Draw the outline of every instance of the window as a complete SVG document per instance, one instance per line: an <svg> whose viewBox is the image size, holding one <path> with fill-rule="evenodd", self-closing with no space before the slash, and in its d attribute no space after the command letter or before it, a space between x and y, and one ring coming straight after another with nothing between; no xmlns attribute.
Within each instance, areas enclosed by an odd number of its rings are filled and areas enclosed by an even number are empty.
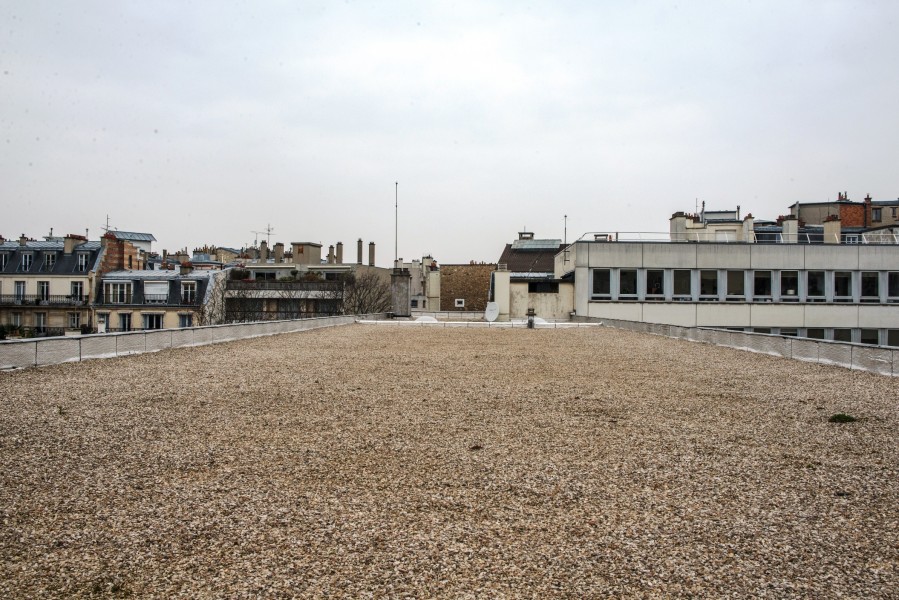
<svg viewBox="0 0 899 600"><path fill-rule="evenodd" d="M8 254L6 253L0 253L0 270L5 270L6 267L8 263Z"/></svg>
<svg viewBox="0 0 899 600"><path fill-rule="evenodd" d="M124 332L131 331L132 324L131 313L124 313L119 315L119 329Z"/></svg>
<svg viewBox="0 0 899 600"><path fill-rule="evenodd" d="M712 301L718 299L718 272L714 270L700 270L700 301Z"/></svg>
<svg viewBox="0 0 899 600"><path fill-rule="evenodd" d="M19 271L24 272L30 271L32 264L33 260L33 256L30 252L22 255Z"/></svg>
<svg viewBox="0 0 899 600"><path fill-rule="evenodd" d="M807 274L807 300L810 302L821 302L825 300L825 275L824 271L809 271Z"/></svg>
<svg viewBox="0 0 899 600"><path fill-rule="evenodd" d="M887 332L887 345L897 347L895 346L899 346L899 329L888 329Z"/></svg>
<svg viewBox="0 0 899 600"><path fill-rule="evenodd" d="M594 269L592 272L593 277L592 288L592 297L595 299L611 299L610 274L610 269Z"/></svg>
<svg viewBox="0 0 899 600"><path fill-rule="evenodd" d="M416 299L411 299L411 308L418 308L418 300ZM184 327L184 325L181 325L181 327Z"/></svg>
<svg viewBox="0 0 899 600"><path fill-rule="evenodd" d="M882 220L882 209L880 208L873 208L872 211L872 222L881 222Z"/></svg>
<svg viewBox="0 0 899 600"><path fill-rule="evenodd" d="M780 271L781 297L781 301L799 301L798 286L798 271Z"/></svg>
<svg viewBox="0 0 899 600"><path fill-rule="evenodd" d="M759 327L757 327L752 329L754 333L770 334L771 332L771 328Z"/></svg>
<svg viewBox="0 0 899 600"><path fill-rule="evenodd" d="M38 281L38 291L39 297L41 301L45 302L49 300L49 281Z"/></svg>
<svg viewBox="0 0 899 600"><path fill-rule="evenodd" d="M771 299L772 288L771 283L771 271L755 271L753 279L753 300L758 301L770 301Z"/></svg>
<svg viewBox="0 0 899 600"><path fill-rule="evenodd" d="M9 324L13 327L17 328L21 327L22 323L22 313L18 312L11 312L10 317Z"/></svg>
<svg viewBox="0 0 899 600"><path fill-rule="evenodd" d="M162 314L143 314L143 329L148 330L162 329Z"/></svg>
<svg viewBox="0 0 899 600"><path fill-rule="evenodd" d="M80 272L86 272L88 263L88 253L77 253L77 265L76 269Z"/></svg>
<svg viewBox="0 0 899 600"><path fill-rule="evenodd" d="M808 328L806 337L813 339L817 339L821 340L825 339L825 332L823 328Z"/></svg>
<svg viewBox="0 0 899 600"><path fill-rule="evenodd" d="M44 253L44 259L43 270L47 271L52 270L55 265L57 257L55 253Z"/></svg>
<svg viewBox="0 0 899 600"><path fill-rule="evenodd" d="M46 331L47 323L47 313L43 312L35 312L34 315L34 320L35 330L40 333L44 333Z"/></svg>
<svg viewBox="0 0 899 600"><path fill-rule="evenodd" d="M632 269L621 269L619 273L619 299L635 299L637 295L637 271Z"/></svg>
<svg viewBox="0 0 899 600"><path fill-rule="evenodd" d="M116 304L126 304L131 303L132 293L132 286L131 282L105 282L104 287L105 303Z"/></svg>
<svg viewBox="0 0 899 600"><path fill-rule="evenodd" d="M26 289L26 281L15 281L14 285L15 295L15 300L17 304L20 304L24 298Z"/></svg>
<svg viewBox="0 0 899 600"><path fill-rule="evenodd" d="M144 302L147 304L163 304L168 302L168 297L169 285L167 281L157 282L146 281L144 284Z"/></svg>
<svg viewBox="0 0 899 600"><path fill-rule="evenodd" d="M193 314L179 314L179 328L188 328L193 326Z"/></svg>
<svg viewBox="0 0 899 600"><path fill-rule="evenodd" d="M551 293L555 294L558 293L558 282L546 281L528 282L528 293Z"/></svg>
<svg viewBox="0 0 899 600"><path fill-rule="evenodd" d="M83 282L71 282L70 287L70 294L72 299L79 302L83 301Z"/></svg>
<svg viewBox="0 0 899 600"><path fill-rule="evenodd" d="M875 272L862 272L861 277L861 302L879 302L879 273Z"/></svg>
<svg viewBox="0 0 899 600"><path fill-rule="evenodd" d="M673 270L673 296L675 299L688 300L692 298L691 280L692 276L690 270Z"/></svg>
<svg viewBox="0 0 899 600"><path fill-rule="evenodd" d="M879 329L860 329L860 340L862 344L879 345Z"/></svg>
<svg viewBox="0 0 899 600"><path fill-rule="evenodd" d="M851 342L851 329L845 328L835 328L833 331L833 340L841 342Z"/></svg>
<svg viewBox="0 0 899 600"><path fill-rule="evenodd" d="M838 272L840 271L834 273L834 302L852 302L852 272Z"/></svg>
<svg viewBox="0 0 899 600"><path fill-rule="evenodd" d="M80 313L76 312L69 312L68 315L68 327L71 329L75 329L80 328Z"/></svg>
<svg viewBox="0 0 899 600"><path fill-rule="evenodd" d="M785 336L795 337L798 336L798 330L795 328L781 328L780 331L780 335Z"/></svg>
<svg viewBox="0 0 899 600"><path fill-rule="evenodd" d="M646 275L646 299L656 301L664 299L664 270L647 270Z"/></svg>
<svg viewBox="0 0 899 600"><path fill-rule="evenodd" d="M899 302L899 272L890 272L888 275L888 288L887 290L889 302Z"/></svg>
<svg viewBox="0 0 899 600"><path fill-rule="evenodd" d="M457 308L464 308L465 306L465 300L462 298L456 298L454 301L454 307Z"/></svg>
<svg viewBox="0 0 899 600"><path fill-rule="evenodd" d="M727 273L727 291L726 289L727 300L734 301L745 300L745 279L743 271L728 270Z"/></svg>

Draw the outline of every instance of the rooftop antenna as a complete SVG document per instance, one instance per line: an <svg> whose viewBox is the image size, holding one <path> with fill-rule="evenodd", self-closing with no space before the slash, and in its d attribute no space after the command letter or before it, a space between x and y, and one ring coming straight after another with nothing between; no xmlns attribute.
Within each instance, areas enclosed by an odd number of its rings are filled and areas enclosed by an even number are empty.
<svg viewBox="0 0 899 600"><path fill-rule="evenodd" d="M398 182L395 182L395 264L398 259Z"/></svg>
<svg viewBox="0 0 899 600"><path fill-rule="evenodd" d="M266 239L267 245L270 245L270 236L274 231L274 230L269 223L266 228L262 231L250 231L255 234L256 234L255 243L254 247L258 247L258 234L266 234Z"/></svg>
<svg viewBox="0 0 899 600"><path fill-rule="evenodd" d="M563 241L566 246L567 246L567 214L565 214L564 217L564 237Z"/></svg>
<svg viewBox="0 0 899 600"><path fill-rule="evenodd" d="M110 223L109 215L107 213L106 217L106 221L105 226L101 226L101 229L106 233L107 233L111 230Z"/></svg>

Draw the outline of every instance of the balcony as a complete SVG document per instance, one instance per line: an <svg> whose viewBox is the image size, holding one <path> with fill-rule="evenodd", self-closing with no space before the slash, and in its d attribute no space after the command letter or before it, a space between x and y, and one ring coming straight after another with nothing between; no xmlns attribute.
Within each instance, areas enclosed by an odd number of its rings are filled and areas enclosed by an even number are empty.
<svg viewBox="0 0 899 600"><path fill-rule="evenodd" d="M34 295L15 294L11 295L0 295L0 306L87 306L90 297L86 295Z"/></svg>

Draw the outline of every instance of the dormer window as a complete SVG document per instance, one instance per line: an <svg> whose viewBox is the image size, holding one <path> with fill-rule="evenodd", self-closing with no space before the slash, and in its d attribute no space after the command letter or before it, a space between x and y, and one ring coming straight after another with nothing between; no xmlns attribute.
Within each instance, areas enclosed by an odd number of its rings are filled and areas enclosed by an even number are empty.
<svg viewBox="0 0 899 600"><path fill-rule="evenodd" d="M79 253L77 256L77 271L82 272L86 272L88 269L88 253Z"/></svg>
<svg viewBox="0 0 899 600"><path fill-rule="evenodd" d="M33 263L33 254L29 253L22 255L21 263L18 270L21 272L25 272L30 271Z"/></svg>
<svg viewBox="0 0 899 600"><path fill-rule="evenodd" d="M57 257L55 253L44 253L44 259L43 270L48 271L52 270L55 265Z"/></svg>
<svg viewBox="0 0 899 600"><path fill-rule="evenodd" d="M8 263L8 254L6 253L0 253L0 270L5 270L6 267Z"/></svg>

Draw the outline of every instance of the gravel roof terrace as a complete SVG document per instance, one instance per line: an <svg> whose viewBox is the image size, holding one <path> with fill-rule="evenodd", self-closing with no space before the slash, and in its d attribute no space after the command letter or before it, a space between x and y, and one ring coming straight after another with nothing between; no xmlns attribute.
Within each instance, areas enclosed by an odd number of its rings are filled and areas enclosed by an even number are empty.
<svg viewBox="0 0 899 600"><path fill-rule="evenodd" d="M608 328L557 330L392 328L357 325L144 355L0 373L0 594L4 597L491 597L896 597L899 589L899 408L896 379ZM839 425L827 420L835 413L848 413L859 420Z"/></svg>

